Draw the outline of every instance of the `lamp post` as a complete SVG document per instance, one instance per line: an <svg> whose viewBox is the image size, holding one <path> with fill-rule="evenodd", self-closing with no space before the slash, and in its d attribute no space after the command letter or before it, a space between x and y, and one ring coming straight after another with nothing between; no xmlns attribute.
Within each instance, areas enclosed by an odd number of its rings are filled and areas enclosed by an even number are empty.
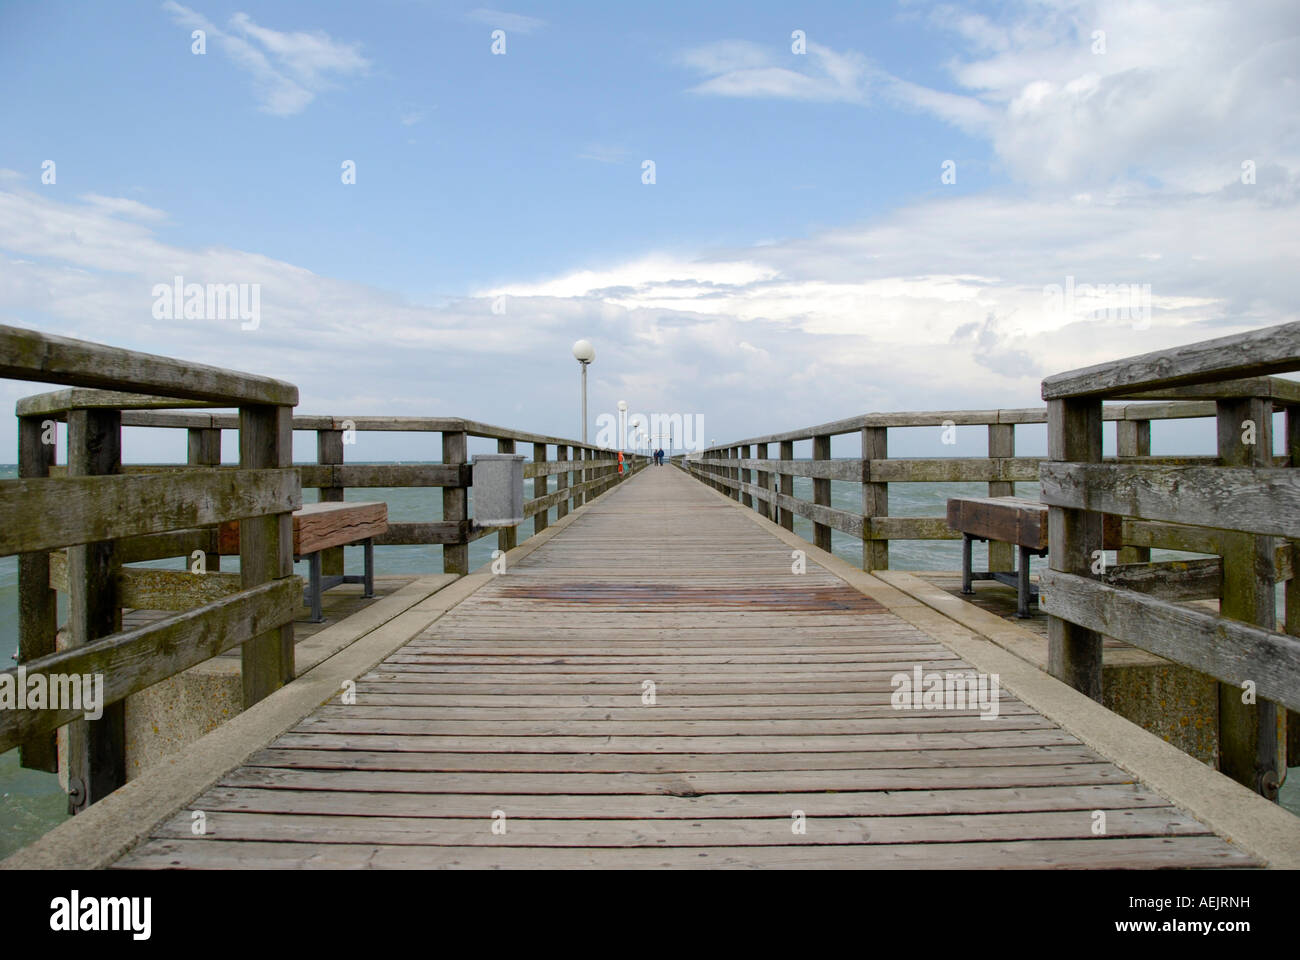
<svg viewBox="0 0 1300 960"><path fill-rule="evenodd" d="M627 430L627 410L628 406L625 400L618 401L619 421L619 434L618 449L622 450L626 450Z"/></svg>
<svg viewBox="0 0 1300 960"><path fill-rule="evenodd" d="M587 366L594 361L595 353L593 345L587 339L581 339L574 343L572 350L574 356L581 365L581 406L582 424L581 439L585 445L588 439L587 402Z"/></svg>

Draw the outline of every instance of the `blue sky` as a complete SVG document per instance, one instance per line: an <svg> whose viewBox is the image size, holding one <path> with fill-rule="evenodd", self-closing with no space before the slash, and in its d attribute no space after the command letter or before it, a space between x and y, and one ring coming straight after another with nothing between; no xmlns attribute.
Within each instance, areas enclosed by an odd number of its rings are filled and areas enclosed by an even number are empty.
<svg viewBox="0 0 1300 960"><path fill-rule="evenodd" d="M17 156L66 157L61 180L68 188L129 197L166 210L173 221L156 235L179 244L226 245L277 257L340 279L379 285L424 303L489 284L543 278L581 263L617 262L650 248L742 244L850 223L937 190L935 143L964 160L960 191L990 182L987 149L932 117L902 112L842 120L842 104L756 100L722 103L689 91L699 75L680 61L684 51L713 42L743 20L744 33L794 65L790 34L798 28L849 47L879 49L886 67L919 76L936 71L911 65L931 35L921 18L881 5L848 15L824 3L792 18L788 4L685 6L677 17L658 5L592 3L526 11L554 19L507 33L506 55L491 55L491 22L512 20L456 3L384 2L367 4L274 4L248 14L271 30L311 24L368 66L322 73L338 84L287 115L267 112L251 77L223 54L218 40L204 57L193 55L184 16L153 3L72 7L56 3L10 6L1 48L8 72L39 93L10 104L6 149ZM221 27L245 5L216 3L187 9ZM342 190L338 169L343 158L358 163L357 190ZM649 158L658 164L656 190L643 189L640 164Z"/></svg>
<svg viewBox="0 0 1300 960"><path fill-rule="evenodd" d="M505 6L420 2L234 4L193 2L89 4L8 2L0 8L0 69L13 95L0 106L0 321L282 377L301 385L303 412L459 415L553 433L574 434L575 369L567 347L581 335L594 340L592 416L623 398L636 410L705 414L711 437L741 436L879 410L1032 404L1047 372L1296 318L1299 15L1294 4L1186 2L876 3L545 4ZM181 274L189 282L261 284L261 327L248 333L227 320L161 321L151 315L153 286ZM1135 323L1110 298L1045 310L1044 287L1067 281L1149 288L1150 312ZM192 53L192 29L206 30L206 54ZM492 54L492 30L505 30L505 55ZM356 184L341 183L341 163L356 162ZM56 161L56 183L41 182L43 161ZM0 403L32 391L6 383ZM806 54L792 52L794 30L805 32ZM655 162L655 183L642 183L643 161ZM2 424L0 444L12 449L12 424Z"/></svg>

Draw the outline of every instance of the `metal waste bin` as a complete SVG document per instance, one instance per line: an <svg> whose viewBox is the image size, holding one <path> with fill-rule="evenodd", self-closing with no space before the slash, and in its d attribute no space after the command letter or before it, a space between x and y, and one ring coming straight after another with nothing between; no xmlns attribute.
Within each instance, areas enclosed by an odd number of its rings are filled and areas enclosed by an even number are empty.
<svg viewBox="0 0 1300 960"><path fill-rule="evenodd" d="M472 489L473 520L478 527L511 526L524 522L523 508L523 468L525 457L520 454L481 454L473 457Z"/></svg>

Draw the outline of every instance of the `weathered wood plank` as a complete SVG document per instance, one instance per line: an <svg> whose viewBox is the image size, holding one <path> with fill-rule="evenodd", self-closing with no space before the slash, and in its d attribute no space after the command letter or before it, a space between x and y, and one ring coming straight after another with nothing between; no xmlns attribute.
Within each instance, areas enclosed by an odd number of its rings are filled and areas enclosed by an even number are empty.
<svg viewBox="0 0 1300 960"><path fill-rule="evenodd" d="M1048 668L1052 675L1100 703L1102 697L1102 636L1088 626L1052 614L1049 609ZM1040 466L1040 477L1059 467L1059 461L1077 461L1094 466L1102 457L1102 408L1099 400L1052 400L1048 404L1049 460ZM1053 504L1048 515L1049 566L1052 570L1077 575L1087 574L1104 544L1103 517L1097 513L1082 509L1083 504L1058 504L1040 492L1043 501ZM1040 479L1040 486L1044 491L1048 484Z"/></svg>
<svg viewBox="0 0 1300 960"><path fill-rule="evenodd" d="M325 549L347 545L369 538L379 538L388 530L387 503L379 501L337 501L304 504L292 513L292 552L299 557ZM220 524L218 536L219 550L222 555L237 555L240 551L239 521Z"/></svg>
<svg viewBox="0 0 1300 960"><path fill-rule="evenodd" d="M987 426L987 462L1001 464L1003 475L989 478L987 492L989 497L994 498L1016 496L1015 481L1020 477L1004 475L1015 471L1008 469L1012 464L1029 465L1024 461L1032 461L1036 458L1021 458L1015 461L1015 425L998 423ZM988 545L988 570L1010 572L1016 569L1018 552L1013 544L990 541ZM1032 465L1033 480L1037 478L1037 462Z"/></svg>
<svg viewBox="0 0 1300 960"><path fill-rule="evenodd" d="M0 378L63 384L68 386L150 393L185 399L219 401L229 404L250 403L297 405L299 392L295 386L273 379L19 328L0 324Z"/></svg>
<svg viewBox="0 0 1300 960"><path fill-rule="evenodd" d="M1040 476L1043 501L1054 506L1117 514L1135 518L1235 530L1269 536L1300 537L1300 472L1293 469L1224 467L1151 467L1120 464L1044 462Z"/></svg>
<svg viewBox="0 0 1300 960"><path fill-rule="evenodd" d="M1045 570L1040 577L1040 602L1049 613L1123 641L1237 686L1248 679L1253 682L1260 697L1276 700L1292 709L1300 709L1300 639L1125 589L1116 588L1087 577Z"/></svg>
<svg viewBox="0 0 1300 960"><path fill-rule="evenodd" d="M947 540L960 539L961 535L949 526L946 517L901 517L877 516L870 518L869 529L869 537L874 540L883 541L902 539L933 540Z"/></svg>
<svg viewBox="0 0 1300 960"><path fill-rule="evenodd" d="M383 464L379 465L361 464L320 464L298 466L304 487L455 487L471 483L472 467L468 464L459 465L441 464Z"/></svg>
<svg viewBox="0 0 1300 960"><path fill-rule="evenodd" d="M470 536L470 520L456 521L412 522L390 522L386 533L374 537L374 544L381 545L441 544L452 545L468 541Z"/></svg>
<svg viewBox="0 0 1300 960"><path fill-rule="evenodd" d="M863 482L863 462L859 459L841 459L816 461L742 457L735 459L701 458L692 462L698 465L736 467L741 469L783 473L788 475L851 482Z"/></svg>
<svg viewBox="0 0 1300 960"><path fill-rule="evenodd" d="M227 842L215 838L159 840L147 844L122 863L121 867L167 869L181 861L199 868L270 869L302 868L441 869L763 869L953 869L1150 868L1153 863L1166 868L1223 868L1256 866L1255 861L1212 836L1114 838L1098 840L1052 840L933 844L883 844L866 847L810 844L806 847L542 848L526 857L527 848L433 847L406 845Z"/></svg>
<svg viewBox="0 0 1300 960"><path fill-rule="evenodd" d="M50 416L64 420L68 411L74 409L116 409L122 411L146 409L172 410L182 408L197 408L230 405L223 401L180 400L170 397L120 391L74 388L70 388L21 398L16 405L17 416Z"/></svg>
<svg viewBox="0 0 1300 960"><path fill-rule="evenodd" d="M466 487L443 487L442 492L442 517L444 523L468 524L468 497ZM468 537L459 542L444 542L442 549L444 573L464 575L468 573ZM442 462L458 468L468 460L466 432L442 432Z"/></svg>
<svg viewBox="0 0 1300 960"><path fill-rule="evenodd" d="M1300 321L1195 343L1057 374L1043 379L1042 399L1050 400L1076 396L1099 396L1167 388L1235 378L1260 376L1300 369Z"/></svg>
<svg viewBox="0 0 1300 960"><path fill-rule="evenodd" d="M1140 784L1108 784L1093 786L1066 786L898 791L855 791L818 794L780 793L717 793L694 796L635 794L607 796L601 799L602 816L615 819L723 819L761 817L789 818L792 807L803 807L808 817L881 816L917 816L1103 809L1107 810L1170 809L1167 800ZM518 817L552 819L589 819L592 815L591 799L580 795L482 793L418 795L381 790L365 791L332 786L328 777L316 771L311 790L282 787L218 786L205 792L191 804L191 808L221 812L302 813L314 815L348 815L363 807L373 815L392 817L480 818L484 810L503 809Z"/></svg>
<svg viewBox="0 0 1300 960"><path fill-rule="evenodd" d="M49 586L50 570L48 552L39 551L18 555L18 661L22 663L52 654L55 650L58 625L56 595ZM56 458L56 434L54 422L39 416L20 416L18 423L18 477L26 479L46 478ZM23 767L52 773L58 770L57 747L53 733L35 738L21 745L20 762Z"/></svg>
<svg viewBox="0 0 1300 960"><path fill-rule="evenodd" d="M491 808L473 818L343 815L325 816L297 813L292 816L224 811L211 811L206 818L208 837L224 840L353 843L383 843L445 846L616 847L788 846L803 838L793 837L788 815L779 819L721 819L678 822L660 820L568 819L531 820L523 816L508 817L508 831L503 837L493 832ZM1042 840L1090 837L1093 819L1086 811L923 816L845 817L828 816L808 822L808 843L864 845ZM1195 836L1209 833L1200 823L1169 806L1149 809L1113 810L1106 819L1109 837ZM158 828L154 835L161 839L192 838L192 817L187 809Z"/></svg>
<svg viewBox="0 0 1300 960"><path fill-rule="evenodd" d="M868 462L870 480L882 482L1037 482L1040 457L1008 457L970 458L879 459Z"/></svg>
<svg viewBox="0 0 1300 960"><path fill-rule="evenodd" d="M269 582L293 578L292 518L290 510L282 508L283 512L264 511L262 515L247 515L239 521L239 548L241 585L247 589ZM290 477L296 489L299 479L292 467L292 409L286 406L242 406L239 413L239 453L241 466L247 470L274 469L276 477ZM241 652L241 677L244 707L251 706L293 679L295 670L293 618L286 618L260 634L250 636L243 644ZM294 509L302 506L299 492ZM297 591L296 577L291 588Z"/></svg>
<svg viewBox="0 0 1300 960"><path fill-rule="evenodd" d="M67 649L25 665L29 673L103 676L104 702L112 703L292 620L302 600L301 582L294 578L272 581L206 605L137 628L103 637L81 647ZM0 711L0 753L31 735L71 722L82 714L76 710ZM2 672L14 674L16 669Z"/></svg>
<svg viewBox="0 0 1300 960"><path fill-rule="evenodd" d="M954 530L1005 543L1023 546L1036 550L1046 549L1048 542L1048 508L1044 503L1012 496L1002 497L969 497L949 498L947 502L947 522Z"/></svg>
<svg viewBox="0 0 1300 960"><path fill-rule="evenodd" d="M105 703L98 718L81 717L68 725L67 735L68 810L75 815L126 783L126 744L124 704ZM66 632L66 647L75 651L121 629L121 605L117 593L117 575L120 565L112 540L103 539L69 548L67 560L69 614ZM119 410L71 410L68 415L68 471L72 478L98 478L118 472L121 460L121 430Z"/></svg>
<svg viewBox="0 0 1300 960"><path fill-rule="evenodd" d="M0 481L0 515L23 522L0 525L0 555L51 550L88 542L157 533L212 524L232 518L262 516L302 506L298 477L294 471L274 469L210 470L191 469L172 475L84 476Z"/></svg>
<svg viewBox="0 0 1300 960"><path fill-rule="evenodd" d="M1246 698L1236 684L1219 683L1218 758L1220 771L1268 798L1275 799L1285 773L1286 759L1278 753L1279 710L1277 704L1264 697ZM1224 535L1220 615L1256 625L1270 631L1275 627L1276 584L1273 573L1276 540L1235 532ZM1273 402L1255 396L1218 401L1216 426L1218 454L1225 465L1238 468L1271 465L1273 446Z"/></svg>
<svg viewBox="0 0 1300 960"><path fill-rule="evenodd" d="M1101 582L1171 601L1182 601L1217 598L1221 596L1223 585L1223 571L1221 559L1211 558L1202 560L1172 561L1122 564L1107 568L1100 578Z"/></svg>

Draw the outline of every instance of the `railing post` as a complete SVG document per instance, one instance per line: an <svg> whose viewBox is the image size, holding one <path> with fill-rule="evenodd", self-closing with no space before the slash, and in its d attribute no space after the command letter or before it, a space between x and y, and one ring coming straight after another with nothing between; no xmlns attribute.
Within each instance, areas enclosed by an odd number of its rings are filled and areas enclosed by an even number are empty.
<svg viewBox="0 0 1300 960"><path fill-rule="evenodd" d="M340 429L317 430L317 463L321 465L342 465L344 461L344 432ZM344 571L344 548L340 546L321 551L321 572L325 575L342 575ZM319 501L324 502L342 502L345 498L345 489L341 486L319 487Z"/></svg>
<svg viewBox="0 0 1300 960"><path fill-rule="evenodd" d="M78 814L126 782L125 738L125 700L104 706L102 716L96 720L79 719L67 724L69 813ZM82 646L121 630L121 612L118 601L118 562L113 540L83 544L68 548L68 577L69 615L67 625L67 648ZM114 409L76 409L68 411L68 477L120 474L121 412ZM150 509L146 503L137 505L142 513Z"/></svg>
<svg viewBox="0 0 1300 960"><path fill-rule="evenodd" d="M575 511L585 503L585 493L580 486L585 482L587 474L585 469L576 469L574 473L574 485L576 489L573 498L573 507ZM574 460L580 464L588 459L586 447L574 447Z"/></svg>
<svg viewBox="0 0 1300 960"><path fill-rule="evenodd" d="M1055 616L1049 616L1049 673L1100 703L1102 695L1102 638L1100 634ZM1049 459L1055 461L1080 462L1100 462L1102 457L1102 409L1100 400L1085 397L1048 401ZM1094 552L1102 548L1102 517L1101 513L1051 506L1049 510L1049 563L1052 570L1084 576L1090 576Z"/></svg>
<svg viewBox="0 0 1300 960"><path fill-rule="evenodd" d="M988 424L988 457L992 460L1015 457L1015 445L1014 440L1015 424ZM988 571L1011 571L1015 569L1017 547L1013 544L989 540L988 545ZM987 494L991 497L1014 496L1015 492L1015 484L1011 481L989 481Z"/></svg>
<svg viewBox="0 0 1300 960"><path fill-rule="evenodd" d="M516 526L512 526L498 530L497 537L498 549L504 552L508 552L516 546L518 530ZM501 454L515 454L515 441L511 439L497 439L497 452Z"/></svg>
<svg viewBox="0 0 1300 960"><path fill-rule="evenodd" d="M752 471L747 467L742 467L740 471L740 479L742 483L752 483ZM744 445L739 448L741 459L750 459L752 456L752 447L748 445ZM743 504L751 509L754 505L753 496L749 493L743 493Z"/></svg>
<svg viewBox="0 0 1300 960"><path fill-rule="evenodd" d="M533 498L546 496L549 488L548 475L539 473L534 477L533 488ZM540 468L544 468L547 462L548 445L544 443L533 443L533 463ZM534 526L533 535L540 533L547 528L549 508L541 510L533 516Z"/></svg>
<svg viewBox="0 0 1300 960"><path fill-rule="evenodd" d="M742 496L739 486L741 478L741 471L738 464L730 468L729 474L734 486L730 487L730 494L735 501L742 502ZM729 449L729 457L733 460L739 461L740 455L740 447L734 446Z"/></svg>
<svg viewBox="0 0 1300 960"><path fill-rule="evenodd" d="M888 458L888 427L864 427L861 432L861 440L863 463L862 509L863 517L863 570L889 569L889 540L872 539L875 532L873 518L888 516L888 483L871 481L870 466L871 460L884 460Z"/></svg>
<svg viewBox="0 0 1300 960"><path fill-rule="evenodd" d="M49 587L49 553L45 550L18 555L18 602L19 664L56 653L57 617L57 593ZM56 456L55 438L57 426L54 420L38 417L20 417L18 423L19 442L18 477L25 478L47 478ZM20 766L52 773L58 770L56 732L50 732L33 738L20 746Z"/></svg>
<svg viewBox="0 0 1300 960"><path fill-rule="evenodd" d="M1117 443L1117 454L1118 458L1150 456L1151 421L1147 420L1125 420L1116 421ZM1117 563L1144 563L1150 561L1150 547L1122 546L1117 555Z"/></svg>
<svg viewBox="0 0 1300 960"><path fill-rule="evenodd" d="M282 579L293 575L292 511L239 520L241 586L247 589L275 579ZM256 405L239 408L239 443L241 467L246 469L287 468L292 467L292 408L287 406ZM291 621L243 643L241 660L243 699L245 709L294 679L294 625Z"/></svg>
<svg viewBox="0 0 1300 960"><path fill-rule="evenodd" d="M1285 589L1285 631L1290 634L1300 636L1300 568L1300 540L1292 540L1290 544L1292 572ZM1285 414L1287 451L1291 468L1300 468L1300 406L1287 406ZM1295 761L1300 760L1300 712L1287 710L1286 756L1288 764L1295 765Z"/></svg>
<svg viewBox="0 0 1300 960"><path fill-rule="evenodd" d="M793 484L793 475L782 471L780 478L780 493L785 496L792 497L794 493ZM794 514L789 508L782 507L779 511L780 517L780 524L784 529L792 531ZM793 441L780 441L780 459L787 462L793 460Z"/></svg>
<svg viewBox="0 0 1300 960"><path fill-rule="evenodd" d="M221 430L217 428L187 428L187 464L196 467L217 467L221 465ZM211 572L220 571L220 555L217 528L213 527L211 534L210 543L204 559L204 569Z"/></svg>
<svg viewBox="0 0 1300 960"><path fill-rule="evenodd" d="M566 516L569 511L570 496L564 496L559 499L556 506L557 520ZM570 487L569 479L570 473L567 469L556 474L556 481L557 491ZM570 447L566 445L556 445L556 461L568 461L570 457Z"/></svg>
<svg viewBox="0 0 1300 960"><path fill-rule="evenodd" d="M1234 683L1218 683L1219 714L1219 770L1226 775L1270 799L1276 799L1285 760L1279 768L1279 706L1265 699L1243 704L1243 689ZM1270 629L1275 629L1275 541L1272 537L1226 532L1222 535L1223 584L1220 615ZM1261 397L1217 401L1217 438L1220 461L1224 466L1247 467L1271 467L1273 460L1272 401ZM1244 434L1254 441L1243 443ZM1248 422L1255 428L1247 432Z"/></svg>
<svg viewBox="0 0 1300 960"><path fill-rule="evenodd" d="M755 472L757 476L756 485L763 490L766 496L770 497L772 492L771 485L770 472L760 470ZM770 500L759 498L755 506L762 517L772 520L772 513L770 509ZM756 444L756 458L764 460L770 459L770 444L766 443Z"/></svg>
<svg viewBox="0 0 1300 960"><path fill-rule="evenodd" d="M463 532L457 543L443 545L443 572L449 574L464 575L468 573L468 512L467 488L463 487L443 487L442 492L442 513L444 522L454 522L459 524ZM467 434L463 432L443 432L442 437L442 463L452 465L461 465L467 462Z"/></svg>
<svg viewBox="0 0 1300 960"><path fill-rule="evenodd" d="M827 478L813 478L813 504L830 507L831 503L831 481ZM831 457L831 437L827 435L818 435L813 438L813 461L828 461ZM832 548L832 533L829 525L814 522L814 544L820 549L830 552Z"/></svg>

